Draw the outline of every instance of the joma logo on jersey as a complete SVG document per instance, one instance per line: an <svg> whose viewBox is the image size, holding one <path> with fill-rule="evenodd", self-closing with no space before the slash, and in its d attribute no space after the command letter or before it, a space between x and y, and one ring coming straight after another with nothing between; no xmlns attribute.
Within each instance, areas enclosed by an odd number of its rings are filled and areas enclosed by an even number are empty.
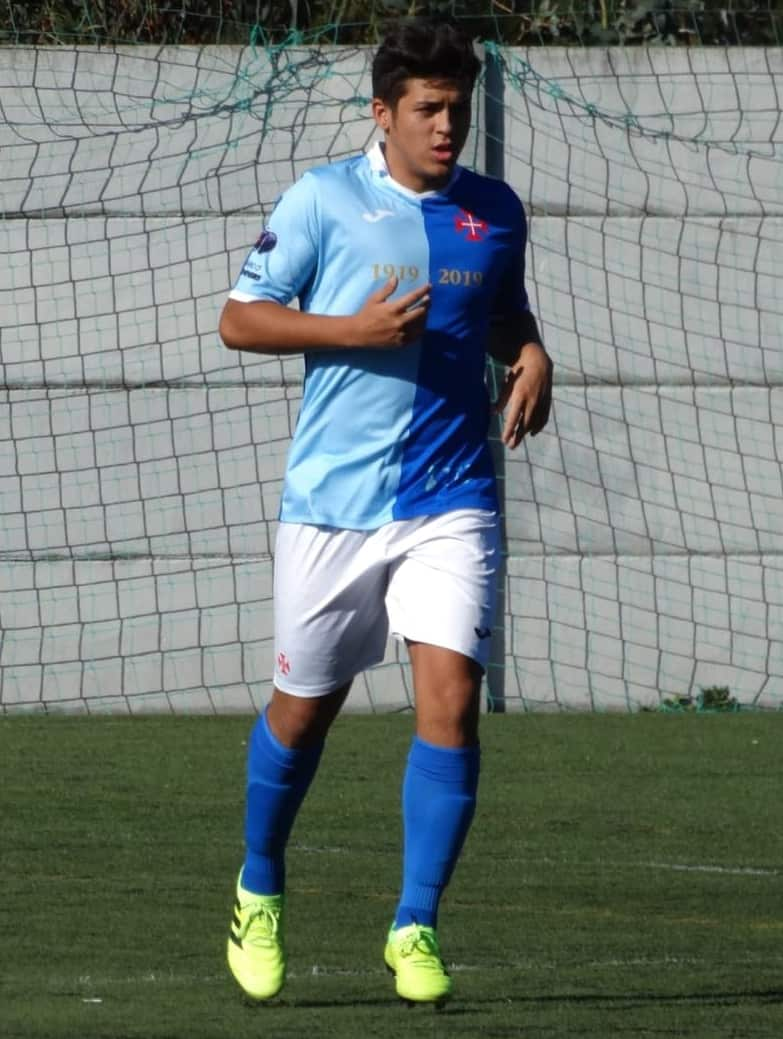
<svg viewBox="0 0 783 1039"><path fill-rule="evenodd" d="M469 241L475 242L482 241L489 231L489 226L486 221L476 217L467 210L460 210L454 221L456 232Z"/></svg>
<svg viewBox="0 0 783 1039"><path fill-rule="evenodd" d="M385 209L377 209L371 212L362 212L362 218L369 223L375 223L380 221L387 217L391 217L394 215L393 211Z"/></svg>

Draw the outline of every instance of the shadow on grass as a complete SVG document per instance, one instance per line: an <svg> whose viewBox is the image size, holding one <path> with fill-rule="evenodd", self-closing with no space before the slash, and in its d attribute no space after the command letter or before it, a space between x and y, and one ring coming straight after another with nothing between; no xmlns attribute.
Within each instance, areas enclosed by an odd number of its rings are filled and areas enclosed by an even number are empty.
<svg viewBox="0 0 783 1039"><path fill-rule="evenodd" d="M346 994L345 998L321 999L298 998L263 1004L245 1003L247 1009L262 1012L271 1012L276 1008L288 1010L303 1009L325 1010L352 1007L383 1008L398 1008L401 1013L430 1013L439 1018L484 1013L488 1007L535 1006L545 1007L557 1004L605 1007L617 1010L624 1010L652 1005L661 1006L669 1005L724 1006L783 1003L783 988L772 989L706 993L666 993L662 992L609 994L586 993L580 994L569 993L542 995L499 995L487 997L455 997L452 1002L441 1008L426 1004L410 1007L394 997L370 998Z"/></svg>

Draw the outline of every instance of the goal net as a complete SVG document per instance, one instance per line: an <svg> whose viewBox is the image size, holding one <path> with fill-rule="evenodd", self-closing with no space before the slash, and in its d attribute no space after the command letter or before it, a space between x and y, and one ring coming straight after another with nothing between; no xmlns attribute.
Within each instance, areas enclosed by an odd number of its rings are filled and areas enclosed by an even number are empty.
<svg viewBox="0 0 783 1039"><path fill-rule="evenodd" d="M272 42L256 29L244 45L19 44L0 49L0 246L4 271L0 288L0 710L219 711L257 708L267 699L273 660L271 576L278 498L302 387L302 359L238 355L221 348L216 325L227 292L277 195L312 164L337 160L366 147L374 135L368 118L370 49L301 35ZM763 48L525 49L490 44L464 164L506 177L531 215L527 284L557 370L553 416L547 430L510 455L495 444L503 497L506 553L487 694L494 709L639 709L721 685L743 704L778 708L783 701L782 427L783 421L783 190L780 52ZM386 662L357 680L349 704L357 710L395 709L412 702L404 651L390 643Z"/></svg>

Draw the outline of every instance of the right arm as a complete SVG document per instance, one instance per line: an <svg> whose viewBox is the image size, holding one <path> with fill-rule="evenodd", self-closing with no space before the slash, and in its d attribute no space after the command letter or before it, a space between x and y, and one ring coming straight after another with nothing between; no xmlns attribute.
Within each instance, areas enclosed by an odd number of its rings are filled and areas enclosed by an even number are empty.
<svg viewBox="0 0 783 1039"><path fill-rule="evenodd" d="M219 333L227 348L263 354L283 354L310 351L361 348L392 348L406 345L422 335L428 310L430 285L422 286L392 301L388 300L397 287L397 278L391 278L384 286L370 295L358 313L345 316L326 316L299 311L270 300L247 302L231 299L226 302L220 318Z"/></svg>

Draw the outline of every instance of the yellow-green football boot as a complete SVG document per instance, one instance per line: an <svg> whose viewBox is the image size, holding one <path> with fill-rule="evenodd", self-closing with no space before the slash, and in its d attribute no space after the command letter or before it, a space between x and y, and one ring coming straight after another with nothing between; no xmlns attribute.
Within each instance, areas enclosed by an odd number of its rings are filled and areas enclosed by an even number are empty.
<svg viewBox="0 0 783 1039"><path fill-rule="evenodd" d="M442 1004L451 996L452 982L443 962L436 933L432 927L414 924L393 929L389 932L384 954L385 965L395 974L397 995L408 1003L431 1003Z"/></svg>
<svg viewBox="0 0 783 1039"><path fill-rule="evenodd" d="M241 887L241 876L237 883L236 899L227 948L228 962L231 972L248 997L258 1001L269 1000L278 994L284 984L286 972L286 957L284 945L284 895L257 895Z"/></svg>

